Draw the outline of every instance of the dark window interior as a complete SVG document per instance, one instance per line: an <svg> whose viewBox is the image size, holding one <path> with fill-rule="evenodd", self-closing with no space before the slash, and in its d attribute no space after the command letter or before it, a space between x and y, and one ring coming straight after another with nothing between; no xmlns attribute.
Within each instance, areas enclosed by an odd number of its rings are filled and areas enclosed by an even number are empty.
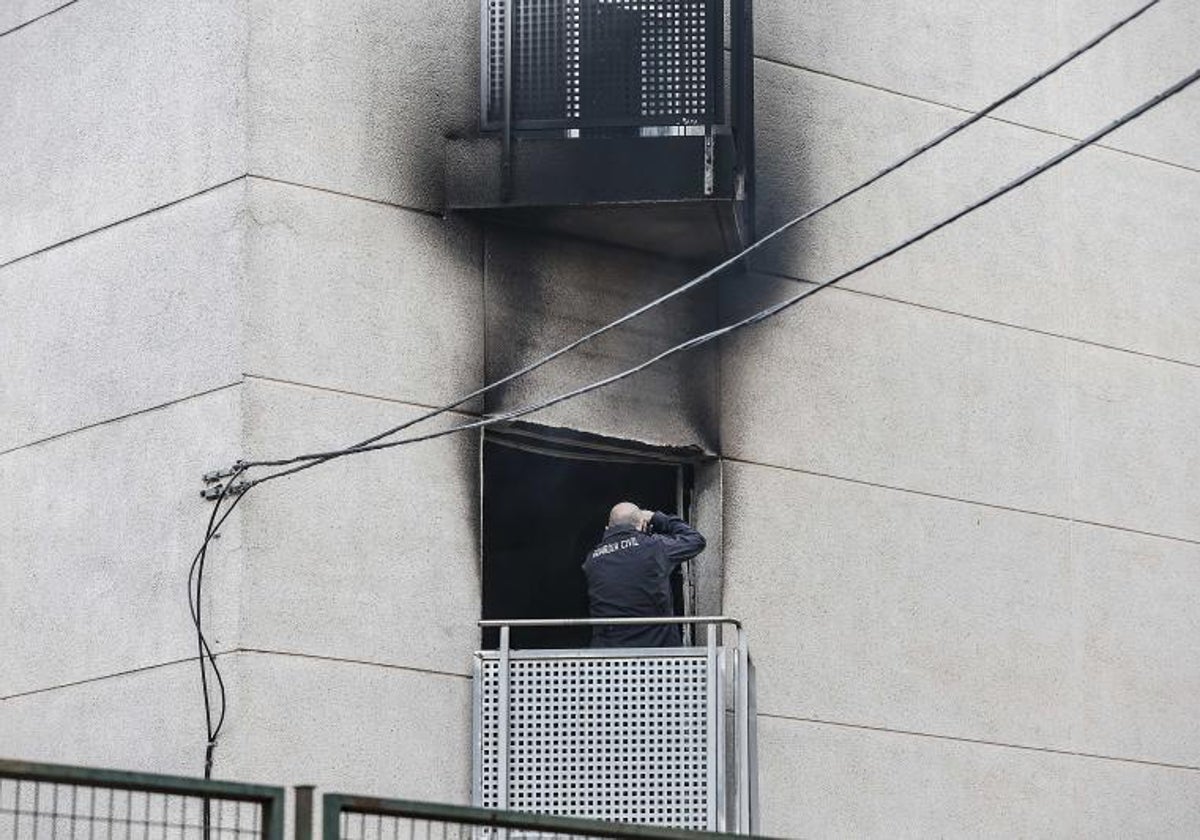
<svg viewBox="0 0 1200 840"><path fill-rule="evenodd" d="M610 453L560 452L542 447L517 447L485 438L483 453L483 618L587 617L588 611L586 584L581 565L588 551L600 540L611 506L624 499L644 507L676 514L681 481L687 506L691 480L690 466L618 458ZM511 642L514 648L563 648L588 647L591 628L577 628L513 628ZM673 581L676 613L683 614L682 574ZM488 630L483 633L483 646L493 649L498 643L498 631Z"/></svg>

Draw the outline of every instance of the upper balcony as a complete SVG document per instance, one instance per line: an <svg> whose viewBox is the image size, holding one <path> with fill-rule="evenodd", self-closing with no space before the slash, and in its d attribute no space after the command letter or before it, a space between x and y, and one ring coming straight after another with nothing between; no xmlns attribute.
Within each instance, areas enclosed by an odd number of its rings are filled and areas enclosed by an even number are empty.
<svg viewBox="0 0 1200 840"><path fill-rule="evenodd" d="M737 620L725 617L498 620L480 622L486 628L499 628L499 647L476 654L474 682L474 804L484 807L702 830L748 833L756 829L753 671L744 632ZM663 624L689 624L694 640L684 647L527 650L510 647L511 628L608 624Z"/></svg>
<svg viewBox="0 0 1200 840"><path fill-rule="evenodd" d="M447 158L447 202L450 209L479 214L493 220L609 242L685 259L715 259L739 250L753 238L753 50L750 0L481 0L481 111L479 135L451 140Z"/></svg>

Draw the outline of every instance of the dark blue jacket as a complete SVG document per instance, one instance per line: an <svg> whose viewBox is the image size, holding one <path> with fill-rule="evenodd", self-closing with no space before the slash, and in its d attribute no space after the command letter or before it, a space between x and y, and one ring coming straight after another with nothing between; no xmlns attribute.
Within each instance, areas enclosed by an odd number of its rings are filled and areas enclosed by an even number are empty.
<svg viewBox="0 0 1200 840"><path fill-rule="evenodd" d="M629 524L606 528L601 541L582 564L587 578L591 617L674 616L669 575L680 563L699 554L706 547L704 537L678 517L655 512L651 520L649 533L642 533ZM594 628L592 646L597 647L645 647L678 646L683 642L679 625L626 625Z"/></svg>

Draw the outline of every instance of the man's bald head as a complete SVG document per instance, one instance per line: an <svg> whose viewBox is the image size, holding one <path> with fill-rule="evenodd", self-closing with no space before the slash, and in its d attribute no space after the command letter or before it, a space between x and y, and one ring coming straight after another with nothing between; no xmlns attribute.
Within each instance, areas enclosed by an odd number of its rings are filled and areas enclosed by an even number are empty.
<svg viewBox="0 0 1200 840"><path fill-rule="evenodd" d="M620 502L611 509L608 523L609 527L624 525L630 525L636 528L640 528L643 519L643 515L639 506L629 502Z"/></svg>

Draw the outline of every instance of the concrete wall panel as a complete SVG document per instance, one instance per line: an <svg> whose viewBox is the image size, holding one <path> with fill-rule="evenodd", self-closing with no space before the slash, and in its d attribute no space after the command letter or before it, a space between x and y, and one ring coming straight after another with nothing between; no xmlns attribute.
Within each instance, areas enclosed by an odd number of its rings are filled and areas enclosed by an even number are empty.
<svg viewBox="0 0 1200 840"><path fill-rule="evenodd" d="M1192 172L1108 150L1091 150L919 244L845 282L845 286L929 306L1195 363L1200 359L1200 333L1192 328L1200 308L1200 292L1192 270L1200 243L1188 210L1200 195L1200 179ZM760 173L759 214L762 233L836 195L897 159L961 118L961 114L815 74L767 65L759 74ZM1064 148L1066 141L1013 127L984 122L785 236L755 261L760 269L816 281L828 279L956 211Z"/></svg>
<svg viewBox="0 0 1200 840"><path fill-rule="evenodd" d="M234 460L240 407L238 388L230 388L0 456L0 484L10 492L0 510L0 580L0 638L8 640L0 676L0 695L40 689L195 655L196 643L187 604L186 583L189 566L202 538L210 507L198 497L203 472ZM209 617L210 641L217 650L231 646L236 625L237 583L240 564L235 513L216 559L206 573L206 613Z"/></svg>
<svg viewBox="0 0 1200 840"><path fill-rule="evenodd" d="M443 404L482 385L483 349L477 326L483 319L480 235L468 225L347 197L251 179L251 212L254 220L249 273L255 280L247 287L245 366L249 373L424 404Z"/></svg>
<svg viewBox="0 0 1200 840"><path fill-rule="evenodd" d="M773 836L901 838L939 836L1001 837L1192 837L1200 820L1200 771L1130 763L869 730L759 718L760 754L763 765L762 786L763 832Z"/></svg>
<svg viewBox="0 0 1200 840"><path fill-rule="evenodd" d="M231 708L224 743L218 754L217 769L222 776L276 784L314 784L326 790L443 802L468 802L470 795L470 681L465 678L340 662L248 653L238 655L239 691Z"/></svg>
<svg viewBox="0 0 1200 840"><path fill-rule="evenodd" d="M1200 454L1196 447L1196 431L1200 426L1200 368L1173 364L1081 345L1072 347L1068 356L1071 409L1072 514L1083 519L1200 541L1200 501L1193 489L1200 483Z"/></svg>
<svg viewBox="0 0 1200 840"><path fill-rule="evenodd" d="M1200 588L1200 549L1195 545L752 465L726 461L726 508L740 512L727 523L725 612L745 619L758 669L759 712L1159 762L1193 764L1200 739L1187 699L1200 689L1200 670L1190 652L1200 624L1189 605Z"/></svg>
<svg viewBox="0 0 1200 840"><path fill-rule="evenodd" d="M0 39L0 65L5 68L0 90L0 113L5 114L0 139L0 217L7 221L0 231L0 263L208 188L245 172L244 16L240 5L213 1L167 0L150 4L129 0L97 3L87 0Z"/></svg>
<svg viewBox="0 0 1200 840"><path fill-rule="evenodd" d="M548 238L493 226L486 233L486 358L488 382L494 381L681 284L695 274L691 267L632 252L579 241ZM530 416L531 420L626 438L673 445L698 444L715 450L715 393L717 385L714 355L705 349L676 356L629 379ZM713 326L717 307L711 290L700 290L663 306L488 396L489 412L516 409L612 375Z"/></svg>
<svg viewBox="0 0 1200 840"><path fill-rule="evenodd" d="M734 337L722 350L723 452L731 457L1049 513L1068 513L1068 395L1064 387L1065 349L1057 339L834 290ZM794 283L781 291L795 292Z"/></svg>
<svg viewBox="0 0 1200 840"><path fill-rule="evenodd" d="M976 110L1034 75L1142 4L1141 0L1115 0L1099 3L1080 0L1050 5L1031 0L1005 6L1003 14L982 14L976 5L937 0L873 2L863 0L839 6L835 15L817 3L774 0L756 4L756 53L767 58L930 101ZM1083 137L1195 69L1191 47L1200 33L1200 12L1193 4L1165 2L1044 84L1000 112L1002 116L1047 130ZM1200 159L1190 136L1200 105L1200 95L1188 94L1112 140L1121 147L1195 168Z"/></svg>
<svg viewBox="0 0 1200 840"><path fill-rule="evenodd" d="M286 3L275 0L255 0L251 5L250 91L255 105L250 120L250 160L253 173L426 209L442 209L444 132L473 129L478 123L478 3L466 0L428 4L380 0Z"/></svg>
<svg viewBox="0 0 1200 840"><path fill-rule="evenodd" d="M240 377L238 310L242 259L244 188L239 182L0 269L0 309L6 313L5 329L0 330L0 451L232 383Z"/></svg>
<svg viewBox="0 0 1200 840"><path fill-rule="evenodd" d="M793 69L768 66L758 76L759 172L759 227L763 233L836 196L898 160L961 119L961 113ZM1069 304L1058 276L1063 174L1057 170L844 283L850 287L1053 332L1062 332ZM765 249L755 261L756 268L813 281L824 281L854 267L970 204L1064 148L1066 141L1010 126L981 123L837 206L805 222Z"/></svg>
<svg viewBox="0 0 1200 840"><path fill-rule="evenodd" d="M1196 540L1197 510L1187 488L1196 480L1197 459L1189 454L1200 405L1194 368L835 290L813 298L772 321L737 335L722 355L725 453L735 458L778 465ZM799 286L775 288L774 295L793 293Z"/></svg>
<svg viewBox="0 0 1200 840"><path fill-rule="evenodd" d="M243 503L247 568L242 591L242 644L247 647L325 655L463 674L469 673L471 652L477 647L480 603L478 561L478 434L468 433L437 441L339 460L258 488ZM349 445L415 416L420 411L404 404L250 380L247 387L246 441L250 456L276 457Z"/></svg>
<svg viewBox="0 0 1200 840"><path fill-rule="evenodd" d="M117 674L94 681L18 697L0 698L0 736L4 757L31 761L69 764L198 777L202 775L205 745L203 708L199 674L196 662L182 662L127 674ZM232 657L222 657L222 674L233 688L237 678Z"/></svg>

